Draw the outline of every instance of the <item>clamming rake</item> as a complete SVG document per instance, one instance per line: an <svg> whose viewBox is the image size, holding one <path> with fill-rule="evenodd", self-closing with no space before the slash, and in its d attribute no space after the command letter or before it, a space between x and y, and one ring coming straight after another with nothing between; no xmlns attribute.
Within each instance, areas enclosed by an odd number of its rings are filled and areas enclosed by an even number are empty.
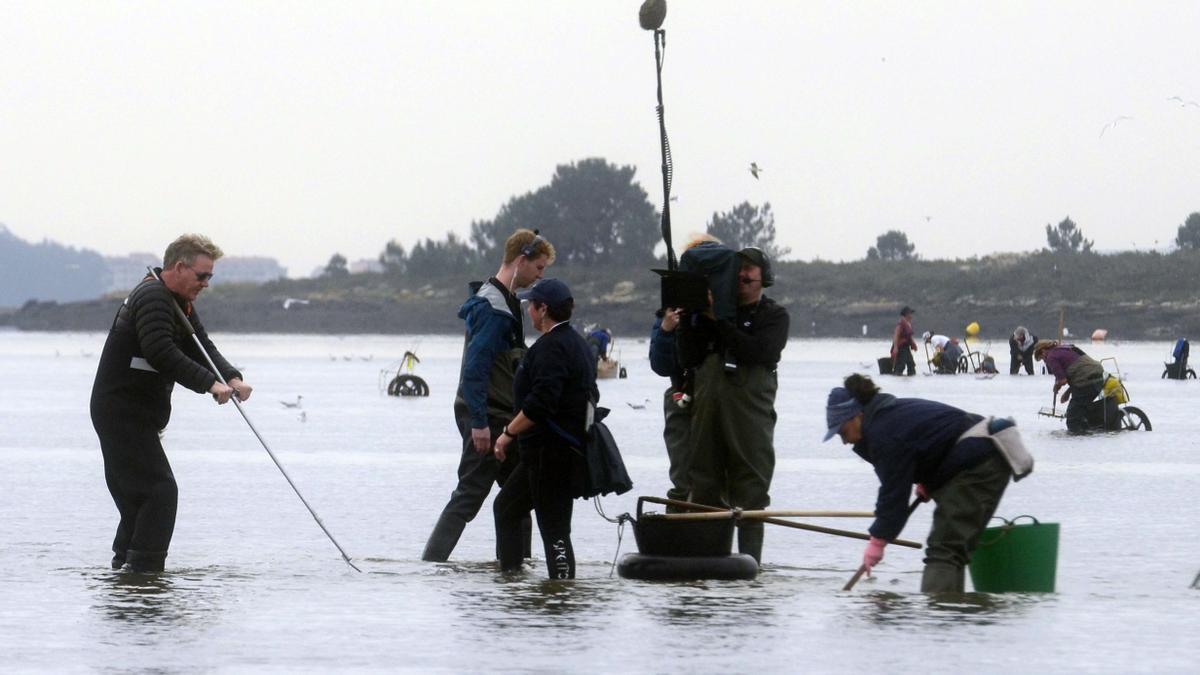
<svg viewBox="0 0 1200 675"><path fill-rule="evenodd" d="M832 528L791 521L783 518L757 514L776 513L780 514L800 512L785 512L753 511L739 512L726 509L679 500L654 497L642 497L645 501L669 506L673 506L694 511L704 512L704 515L717 514L722 518L737 517L738 512L744 517L746 513L756 514L751 517L776 525L863 540L870 540L869 534ZM923 547L919 542L897 539L890 542L898 545L919 549ZM653 517L668 519L682 519L678 517L690 514L665 514ZM839 512L843 513L864 513L862 512Z"/></svg>
<svg viewBox="0 0 1200 675"><path fill-rule="evenodd" d="M864 574L868 572L867 566L861 565L852 577L842 589L844 591L851 591ZM919 496L911 503L908 513L910 517L923 501ZM890 543L900 543L902 540L894 540Z"/></svg>
<svg viewBox="0 0 1200 675"><path fill-rule="evenodd" d="M354 563L324 524L319 516L300 492L292 479L243 409L236 393L231 398L236 408L293 490L312 516L318 525L337 549L346 563L357 572L363 572ZM220 382L228 387L228 384L199 339L186 315L177 303L171 302L173 306L189 332L194 343ZM152 267L148 267L149 273L161 284L162 280Z"/></svg>

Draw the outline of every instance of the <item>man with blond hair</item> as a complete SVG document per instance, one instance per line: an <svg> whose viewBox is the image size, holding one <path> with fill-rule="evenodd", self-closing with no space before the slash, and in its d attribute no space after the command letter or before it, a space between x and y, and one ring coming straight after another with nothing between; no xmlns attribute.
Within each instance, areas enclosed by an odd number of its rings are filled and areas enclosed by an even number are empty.
<svg viewBox="0 0 1200 675"><path fill-rule="evenodd" d="M458 481L427 542L421 559L444 563L454 549L465 527L479 512L494 482L502 485L519 460L515 453L510 453L502 463L492 452L496 440L514 416L513 382L516 370L526 350L520 304L514 291L530 286L542 277L546 267L554 262L555 248L535 230L519 229L506 240L502 264L496 274L483 283L459 309L458 316L466 321L466 334L454 413L463 442L458 470ZM531 525L526 524L526 549Z"/></svg>
<svg viewBox="0 0 1200 675"><path fill-rule="evenodd" d="M162 268L146 276L123 302L107 335L90 398L90 415L101 445L106 482L120 515L113 547L112 567L139 572L162 572L174 527L177 502L177 485L159 438L170 419L172 387L178 383L198 393L210 393L218 404L227 403L232 395L246 401L253 390L212 344L192 304L210 282L215 262L224 254L212 241L202 235L188 234L175 239L166 249ZM228 385L222 383L190 338L193 329ZM183 325L177 307L183 310L191 329Z"/></svg>

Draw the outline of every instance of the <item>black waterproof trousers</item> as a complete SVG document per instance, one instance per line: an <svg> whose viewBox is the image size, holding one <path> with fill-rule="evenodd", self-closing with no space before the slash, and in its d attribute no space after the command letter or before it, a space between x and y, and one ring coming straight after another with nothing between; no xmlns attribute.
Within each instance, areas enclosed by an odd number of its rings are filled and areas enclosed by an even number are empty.
<svg viewBox="0 0 1200 675"><path fill-rule="evenodd" d="M1065 415L1066 427L1071 433L1080 434L1086 433L1094 426L1105 428L1104 410L1101 414L1101 418L1096 425L1088 418L1092 402L1101 393L1101 385L1092 385L1074 386L1070 388L1071 395ZM1114 405L1113 416L1114 424L1116 420L1115 407Z"/></svg>
<svg viewBox="0 0 1200 675"><path fill-rule="evenodd" d="M493 484L503 486L518 463L520 452L513 452L502 464L491 451L480 455L475 449L471 433L470 417L465 407L456 405L456 419L463 442L457 474L458 482L442 512L436 525L427 542L422 558L426 561L443 562L447 560L455 547L467 523L476 517L491 490ZM488 421L493 439L498 437L509 420L489 416ZM527 533L531 527L527 517L525 527Z"/></svg>
<svg viewBox="0 0 1200 675"><path fill-rule="evenodd" d="M1018 374L1022 366L1030 376L1034 374L1033 357L1033 345L1026 350L1015 349L1010 347L1010 374L1014 375Z"/></svg>
<svg viewBox="0 0 1200 675"><path fill-rule="evenodd" d="M700 504L755 510L768 508L770 501L769 491L775 466L773 436L776 420L774 405L777 389L777 374L763 366L743 365L732 371L726 370L723 359L711 353L695 372L695 396L691 408L692 424L690 428L691 452L689 463L690 501ZM746 519L738 522L738 550L761 562L764 529L762 521Z"/></svg>
<svg viewBox="0 0 1200 675"><path fill-rule="evenodd" d="M521 449L521 460L511 474L494 501L494 510L497 545L501 569L507 571L519 569L523 561L524 542L522 521L528 519L531 508L535 513L539 530L543 541L549 579L573 579L575 575L575 560L570 536L574 497L571 488L572 464L572 450L564 444L554 443L546 445L522 443Z"/></svg>
<svg viewBox="0 0 1200 675"><path fill-rule="evenodd" d="M915 362L911 350L906 346L898 350L893 362L893 374L898 376L901 375L914 376L916 372Z"/></svg>
<svg viewBox="0 0 1200 675"><path fill-rule="evenodd" d="M932 527L926 545L921 591L927 593L964 592L964 572L981 535L994 514L1012 475L1011 468L999 452L993 451L988 459L976 466L961 471L932 495L936 505ZM989 438L970 438L962 443L993 444Z"/></svg>
<svg viewBox="0 0 1200 675"><path fill-rule="evenodd" d="M173 473L159 439L158 430L137 421L136 416L92 406L92 421L99 438L103 457L106 483L118 510L120 518L113 544L113 567L119 567L127 561L136 571L161 571L173 533L176 516L178 492Z"/></svg>
<svg viewBox="0 0 1200 675"><path fill-rule="evenodd" d="M672 486L667 492L667 499L687 500L690 492L690 485L688 478L690 450L689 437L689 430L691 423L691 412L689 407L680 407L673 397L677 390L672 386L666 389L663 396L664 426L663 435L669 461L669 476Z"/></svg>

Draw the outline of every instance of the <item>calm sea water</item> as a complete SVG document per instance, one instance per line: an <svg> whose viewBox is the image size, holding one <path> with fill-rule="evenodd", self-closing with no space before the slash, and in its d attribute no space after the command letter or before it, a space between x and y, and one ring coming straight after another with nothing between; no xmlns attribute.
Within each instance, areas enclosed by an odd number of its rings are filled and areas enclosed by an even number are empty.
<svg viewBox="0 0 1200 675"><path fill-rule="evenodd" d="M972 411L1015 416L1038 463L1034 476L1010 487L998 514L1028 514L1062 525L1057 594L969 594L959 602L936 602L918 593L921 553L891 546L875 577L848 593L840 590L860 561L862 545L854 540L768 526L763 573L752 582L643 583L609 575L619 532L586 502L576 502L574 525L580 579L569 583L545 581L541 556L521 575L501 576L491 561L494 543L489 502L446 565L420 562L421 547L453 485L460 442L450 414L462 337L215 335L219 347L257 389L246 410L324 521L365 573L351 571L309 516L232 406L216 407L209 398L177 390L174 417L164 439L181 490L178 523L165 575L147 577L110 572L107 565L116 512L104 485L100 453L86 405L104 335L0 332L0 539L0 663L5 671L328 671L332 670L601 672L1000 671L1196 672L1200 643L1192 622L1200 612L1200 592L1188 588L1200 568L1196 500L1200 490L1200 383L1160 380L1167 342L1085 346L1095 357L1116 356L1135 404L1149 413L1155 431L1078 438L1065 436L1061 422L1036 415L1050 401L1050 376L882 378L889 393L938 399ZM821 444L824 395L849 371L872 372L882 341L791 341L780 370L773 507L871 510L876 484L872 469L836 442ZM648 370L645 341L629 338L616 342L629 379L601 381L602 398L636 484L633 494L602 500L609 515L634 510L636 494L664 494L667 484L658 399L666 383ZM381 394L381 383L410 348L422 359L416 370L433 388L429 399L398 399ZM903 536L924 541L931 509L917 511ZM842 520L826 525L863 529L868 523ZM997 343L998 362L1007 365L1007 344ZM301 411L280 405L303 395ZM628 530L619 551L636 550Z"/></svg>

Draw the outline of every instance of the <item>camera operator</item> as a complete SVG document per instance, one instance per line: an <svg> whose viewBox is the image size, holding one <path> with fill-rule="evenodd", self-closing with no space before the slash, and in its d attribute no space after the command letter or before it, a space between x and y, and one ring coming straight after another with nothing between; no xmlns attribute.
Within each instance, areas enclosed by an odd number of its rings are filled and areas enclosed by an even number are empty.
<svg viewBox="0 0 1200 675"><path fill-rule="evenodd" d="M687 314L679 328L678 343L681 365L694 371L694 391L691 414L690 502L749 510L767 508L775 461L773 438L776 416L774 405L777 383L776 367L788 337L789 316L785 309L763 294L763 289L774 282L769 261L763 250L747 247L737 253L741 265L737 275L735 320L716 320L711 304L705 312ZM738 525L738 550L761 562L763 527L762 521L741 521Z"/></svg>

